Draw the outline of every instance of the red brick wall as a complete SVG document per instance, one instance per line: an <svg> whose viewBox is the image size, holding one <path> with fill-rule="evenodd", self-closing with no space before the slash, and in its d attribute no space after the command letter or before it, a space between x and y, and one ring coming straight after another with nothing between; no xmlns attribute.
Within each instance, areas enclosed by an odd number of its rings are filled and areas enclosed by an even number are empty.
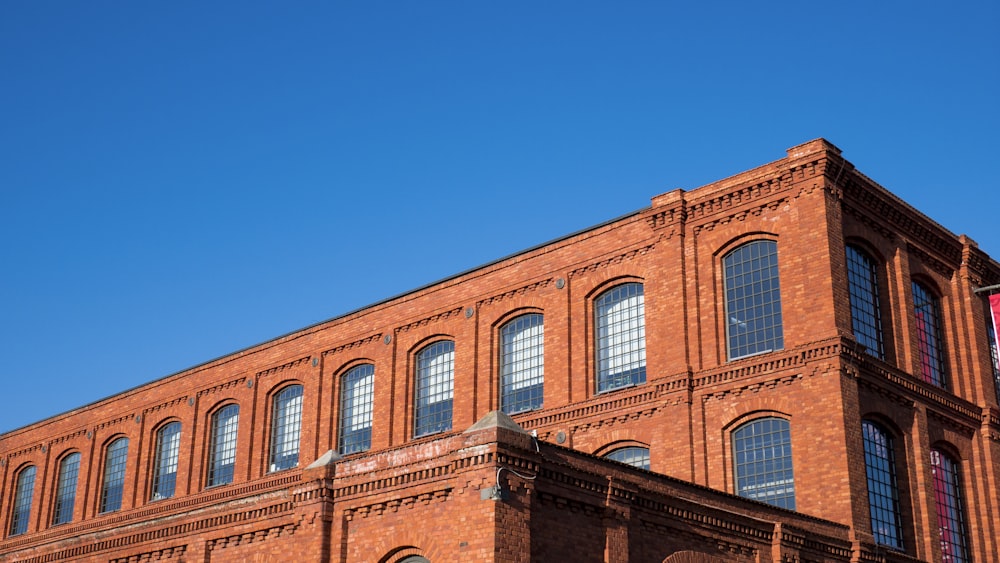
<svg viewBox="0 0 1000 563"><path fill-rule="evenodd" d="M414 438L414 355L425 345L444 338L455 342L454 431L466 428L499 405L498 332L504 322L523 312L542 312L545 319L545 408L515 417L544 440L600 455L623 443L649 446L652 470L732 493L731 431L741 423L763 415L785 417L791 425L798 511L854 526L860 539L870 535L860 432L861 416L882 417L897 433L902 453L907 552L933 560L936 524L926 454L933 445L951 448L960 459L974 555L981 559L997 550L1000 468L1000 416L993 387L982 302L973 289L1000 280L1000 267L966 238L951 235L860 174L832 146L820 140L789 149L787 158L700 188L655 196L649 209L328 322L317 325L0 436L0 555L38 536L57 538L75 526L114 527L122 516L172 503L149 500L156 430L172 419L183 424L176 499L205 494L210 417L223 404L240 404L235 488L267 479L272 395L291 383L304 386L299 466L303 467L337 445L340 376L359 363L375 364L373 451L434 441ZM785 349L731 362L726 358L722 255L741 244L756 239L776 240L778 246ZM635 388L596 394L593 301L602 291L629 280L645 284L646 383ZM879 260L887 354L883 363L854 351L843 248L846 242L862 245ZM919 349L912 307L911 280L923 281L941 299L949 389L939 390L919 380ZM107 516L97 514L105 446L118 435L130 439L123 509ZM50 527L58 460L73 450L83 454L72 524ZM30 464L38 468L28 535L8 539L15 474ZM545 506L518 527L534 541L543 530L563 526ZM356 538L367 526L363 519L331 520L329 535ZM227 541L215 556L239 558L250 547ZM269 545L281 546L292 535L266 535ZM467 549L499 549L496 542L489 548L472 541ZM477 500L469 505L470 515L481 508ZM406 530L405 517L391 529Z"/></svg>

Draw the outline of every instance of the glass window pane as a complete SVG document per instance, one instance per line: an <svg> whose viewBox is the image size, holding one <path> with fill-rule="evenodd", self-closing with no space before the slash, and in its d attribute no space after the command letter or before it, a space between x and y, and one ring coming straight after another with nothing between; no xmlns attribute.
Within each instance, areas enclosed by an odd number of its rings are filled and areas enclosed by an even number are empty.
<svg viewBox="0 0 1000 563"><path fill-rule="evenodd" d="M915 281L912 286L922 377L926 382L945 388L945 366L941 332L941 320L939 300L926 288Z"/></svg>
<svg viewBox="0 0 1000 563"><path fill-rule="evenodd" d="M856 340L866 347L868 353L880 359L884 359L884 352L882 323L879 305L879 293L877 273L874 260L861 250L853 246L847 246L846 251L849 294L852 314L852 323Z"/></svg>
<svg viewBox="0 0 1000 563"><path fill-rule="evenodd" d="M212 417L207 482L207 486L213 486L231 483L234 477L239 411L239 406L235 404L230 404L218 410Z"/></svg>
<svg viewBox="0 0 1000 563"><path fill-rule="evenodd" d="M157 432L155 461L154 465L151 500L157 500L172 497L175 493L181 426L180 422L171 422Z"/></svg>
<svg viewBox="0 0 1000 563"><path fill-rule="evenodd" d="M340 395L340 419L339 452L343 455L368 450L371 446L373 399L374 365L366 364L351 369L341 378Z"/></svg>
<svg viewBox="0 0 1000 563"><path fill-rule="evenodd" d="M299 444L302 411L303 389L302 385L292 385L279 392L273 399L270 450L269 471L277 471L292 468L298 466Z"/></svg>
<svg viewBox="0 0 1000 563"><path fill-rule="evenodd" d="M644 289L642 283L627 283L615 287L601 294L595 302L597 369L597 391L602 392L646 382L646 371L644 311Z"/></svg>
<svg viewBox="0 0 1000 563"><path fill-rule="evenodd" d="M128 438L119 438L110 444L106 451L101 496L99 504L101 513L119 510L122 503L128 447Z"/></svg>
<svg viewBox="0 0 1000 563"><path fill-rule="evenodd" d="M742 425L732 435L735 461L736 491L738 495L795 511L795 495L791 453L790 425L787 420L776 418L765 418Z"/></svg>
<svg viewBox="0 0 1000 563"><path fill-rule="evenodd" d="M964 519L964 512L959 468L958 463L946 454L938 450L931 450L931 468L934 476L935 496L940 543L942 551L942 561L952 563L964 563L970 561Z"/></svg>
<svg viewBox="0 0 1000 563"><path fill-rule="evenodd" d="M415 401L416 405L414 427L414 436L417 437L450 430L452 425L454 370L454 343L450 341L439 341L428 346L417 354Z"/></svg>
<svg viewBox="0 0 1000 563"><path fill-rule="evenodd" d="M81 455L77 452L64 457L60 464L53 514L53 525L72 521Z"/></svg>
<svg viewBox="0 0 1000 563"><path fill-rule="evenodd" d="M29 466L21 471L17 476L12 514L9 535L13 536L25 533L29 524L36 470L35 466Z"/></svg>
<svg viewBox="0 0 1000 563"><path fill-rule="evenodd" d="M544 351L543 316L539 314L528 314L520 316L505 324L501 330L500 378L501 382L501 409L509 414L541 408L543 403L543 363Z"/></svg>
<svg viewBox="0 0 1000 563"><path fill-rule="evenodd" d="M890 435L881 426L869 421L862 421L863 440L866 462L866 469L872 527L872 532L877 543L901 550L903 546L893 441Z"/></svg>
<svg viewBox="0 0 1000 563"><path fill-rule="evenodd" d="M996 329L993 322L991 309L987 306L987 312L990 317L987 321L987 330L989 341L989 347L991 356L996 393L998 404L1000 404L1000 354L998 354L996 334Z"/></svg>
<svg viewBox="0 0 1000 563"><path fill-rule="evenodd" d="M650 454L648 448L634 446L630 446L612 451L604 456L605 458L628 464L641 469L650 470Z"/></svg>
<svg viewBox="0 0 1000 563"><path fill-rule="evenodd" d="M777 246L775 242L763 240L745 244L730 252L723 260L726 273L725 284L727 298L726 305L728 357L733 359L783 348L783 335L779 283L777 271Z"/></svg>

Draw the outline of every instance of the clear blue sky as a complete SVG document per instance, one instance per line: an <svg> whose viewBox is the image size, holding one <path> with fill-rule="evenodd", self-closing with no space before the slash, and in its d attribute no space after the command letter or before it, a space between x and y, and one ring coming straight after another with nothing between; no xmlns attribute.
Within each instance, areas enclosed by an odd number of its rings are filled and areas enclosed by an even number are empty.
<svg viewBox="0 0 1000 563"><path fill-rule="evenodd" d="M955 233L966 233L995 257L1000 257L998 156L1000 120L1000 2L937 2L457 2L0 2L0 432L22 426L643 207L657 194L679 187L690 189L784 156L787 148L822 135L838 145L859 169Z"/></svg>

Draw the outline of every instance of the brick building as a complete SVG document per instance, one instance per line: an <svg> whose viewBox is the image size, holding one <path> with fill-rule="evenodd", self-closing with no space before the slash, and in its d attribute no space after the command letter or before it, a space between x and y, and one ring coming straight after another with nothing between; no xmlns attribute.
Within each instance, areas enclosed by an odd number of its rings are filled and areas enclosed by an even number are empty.
<svg viewBox="0 0 1000 563"><path fill-rule="evenodd" d="M1000 283L1000 266L965 236L955 236L853 168L832 144L820 139L788 149L786 158L697 189L661 194L643 210L0 436L0 560L9 561L560 561L665 562L762 561L998 561L1000 526L1000 419L994 346L981 287Z"/></svg>

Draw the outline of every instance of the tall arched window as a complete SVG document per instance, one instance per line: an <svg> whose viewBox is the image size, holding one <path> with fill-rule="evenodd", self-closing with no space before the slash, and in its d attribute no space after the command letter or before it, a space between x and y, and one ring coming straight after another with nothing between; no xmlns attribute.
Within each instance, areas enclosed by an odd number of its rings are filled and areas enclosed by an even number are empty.
<svg viewBox="0 0 1000 563"><path fill-rule="evenodd" d="M865 252L854 246L846 246L848 283L853 329L856 340L867 348L868 353L880 359L884 359L884 350L882 320L880 311L878 278L874 260Z"/></svg>
<svg viewBox="0 0 1000 563"><path fill-rule="evenodd" d="M269 472L278 471L297 467L298 461L303 393L303 387L299 385L290 385L279 392L273 398L269 465Z"/></svg>
<svg viewBox="0 0 1000 563"><path fill-rule="evenodd" d="M129 440L123 437L115 440L106 448L103 477L99 506L99 512L104 513L119 510L122 504Z"/></svg>
<svg viewBox="0 0 1000 563"><path fill-rule="evenodd" d="M153 475L151 500L157 500L171 497L175 494L181 426L181 422L171 422L160 429L156 434L156 446Z"/></svg>
<svg viewBox="0 0 1000 563"><path fill-rule="evenodd" d="M74 452L64 457L60 462L54 503L52 524L54 525L71 522L73 515L81 454Z"/></svg>
<svg viewBox="0 0 1000 563"><path fill-rule="evenodd" d="M418 437L439 432L450 430L452 426L454 372L454 341L440 341L427 346L418 353L416 359L416 374L414 436Z"/></svg>
<svg viewBox="0 0 1000 563"><path fill-rule="evenodd" d="M371 449L372 431L374 364L364 364L352 368L341 377L340 396L339 452L343 455L364 451Z"/></svg>
<svg viewBox="0 0 1000 563"><path fill-rule="evenodd" d="M616 286L601 294L595 301L597 392L603 392L645 382L646 374L644 311L644 289L642 284L633 282Z"/></svg>
<svg viewBox="0 0 1000 563"><path fill-rule="evenodd" d="M989 347L994 378L995 388L998 404L1000 404L1000 354L998 354L996 331L992 317L992 312L987 308L990 317L987 321L987 330L989 342Z"/></svg>
<svg viewBox="0 0 1000 563"><path fill-rule="evenodd" d="M17 475L11 521L9 532L9 536L19 535L26 532L29 524L36 470L35 466L28 466L20 471Z"/></svg>
<svg viewBox="0 0 1000 563"><path fill-rule="evenodd" d="M544 338L543 315L534 313L517 316L501 328L500 370L501 390L501 410L509 414L542 408L543 402L544 364Z"/></svg>
<svg viewBox="0 0 1000 563"><path fill-rule="evenodd" d="M964 519L964 511L959 466L957 462L945 453L934 448L931 452L931 467L934 478L935 495L938 524L942 553L942 562L963 563L970 561Z"/></svg>
<svg viewBox="0 0 1000 563"><path fill-rule="evenodd" d="M745 244L735 249L724 257L728 354L730 359L783 349L783 337L781 302L778 272L777 245L774 241L760 240Z"/></svg>
<svg viewBox="0 0 1000 563"><path fill-rule="evenodd" d="M790 423L784 419L771 417L752 421L741 426L733 432L732 437L735 466L736 492L739 496L749 498L791 510L795 510L795 496L790 433Z"/></svg>
<svg viewBox="0 0 1000 563"><path fill-rule="evenodd" d="M867 420L862 422L862 432L866 469L872 532L877 543L902 550L903 545L897 476L893 439L885 429L876 423Z"/></svg>
<svg viewBox="0 0 1000 563"><path fill-rule="evenodd" d="M209 444L209 452L207 482L208 487L232 483L234 475L239 415L239 406L235 404L229 404L216 411L211 417L211 434Z"/></svg>
<svg viewBox="0 0 1000 563"><path fill-rule="evenodd" d="M629 446L614 450L604 455L605 458L627 464L641 469L650 470L650 452L648 448L637 446Z"/></svg>
<svg viewBox="0 0 1000 563"><path fill-rule="evenodd" d="M944 351L942 344L940 302L925 286L913 281L912 288L922 376L926 382L946 388Z"/></svg>

